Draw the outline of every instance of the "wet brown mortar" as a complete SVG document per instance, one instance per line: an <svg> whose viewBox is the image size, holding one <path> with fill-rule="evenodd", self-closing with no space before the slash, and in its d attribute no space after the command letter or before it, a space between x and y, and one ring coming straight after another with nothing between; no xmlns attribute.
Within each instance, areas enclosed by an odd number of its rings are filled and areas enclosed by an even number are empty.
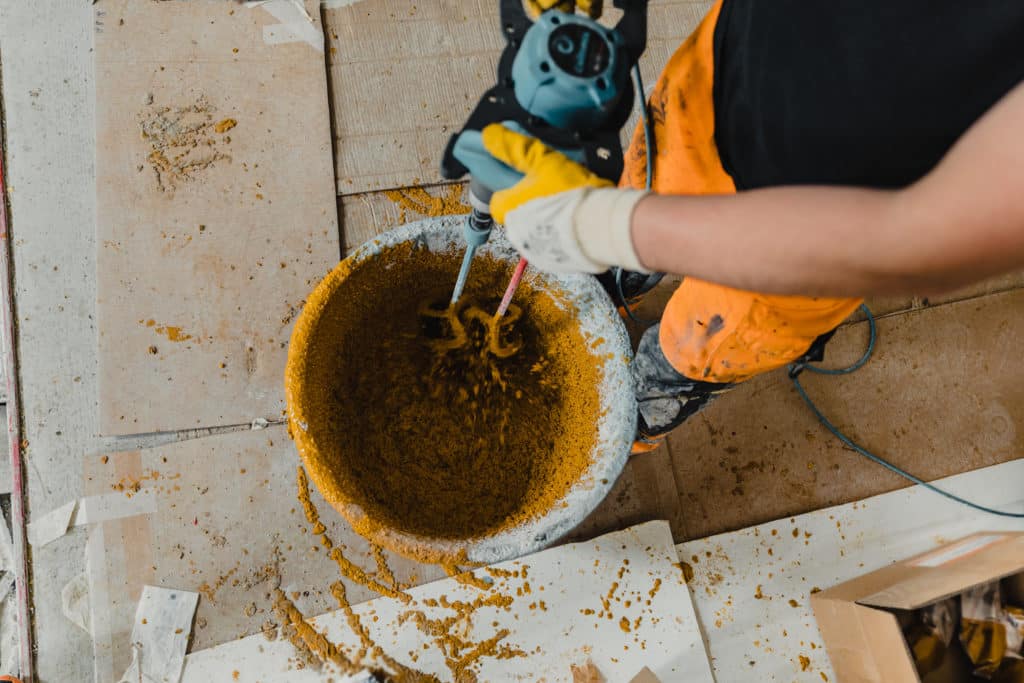
<svg viewBox="0 0 1024 683"><path fill-rule="evenodd" d="M557 306L551 296L524 282L515 298L524 313L513 332L523 339L523 349L508 359L493 358L472 347L441 356L427 342L418 309L424 301L442 300L449 294L458 266L458 254L430 252L407 244L389 248L351 268L310 335L306 368L299 392L317 448L307 462L315 482L330 481L335 491L323 491L329 500L356 501L368 515L356 525L369 535L382 526L426 538L473 539L509 528L547 513L587 469L597 436L601 364L580 332L570 305ZM492 311L510 276L513 264L483 255L475 260L465 297Z"/></svg>

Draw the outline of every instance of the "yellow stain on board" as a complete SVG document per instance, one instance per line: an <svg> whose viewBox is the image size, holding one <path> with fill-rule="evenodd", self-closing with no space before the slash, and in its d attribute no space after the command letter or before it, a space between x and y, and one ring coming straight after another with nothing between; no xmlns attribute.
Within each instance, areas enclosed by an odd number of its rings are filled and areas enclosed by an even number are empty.
<svg viewBox="0 0 1024 683"><path fill-rule="evenodd" d="M157 325L156 321L152 319L146 320L139 320L139 323L147 327L154 328L154 332L165 337L170 341L175 342L183 342L192 339L192 335L183 332L181 326L161 325Z"/></svg>
<svg viewBox="0 0 1024 683"><path fill-rule="evenodd" d="M155 331L159 334L164 334L171 342L179 342L186 341L192 338L191 335L183 333L180 327L174 326L157 327Z"/></svg>
<svg viewBox="0 0 1024 683"><path fill-rule="evenodd" d="M448 215L459 215L471 212L471 207L462 201L463 185L448 185L440 188L440 194L436 196L431 194L423 187L414 187L395 190L388 190L384 193L386 197L400 207L401 211L400 218L402 222L406 221L408 212L429 217L436 217Z"/></svg>

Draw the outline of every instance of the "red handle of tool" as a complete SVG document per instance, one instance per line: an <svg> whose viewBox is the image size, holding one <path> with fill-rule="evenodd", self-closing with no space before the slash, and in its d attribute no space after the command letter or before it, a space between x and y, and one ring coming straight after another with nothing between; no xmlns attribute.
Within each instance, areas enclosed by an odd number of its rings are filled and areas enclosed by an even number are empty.
<svg viewBox="0 0 1024 683"><path fill-rule="evenodd" d="M528 263L525 258L521 258L518 263L495 316L496 319L500 319L506 312L510 304L516 290L522 278Z"/></svg>

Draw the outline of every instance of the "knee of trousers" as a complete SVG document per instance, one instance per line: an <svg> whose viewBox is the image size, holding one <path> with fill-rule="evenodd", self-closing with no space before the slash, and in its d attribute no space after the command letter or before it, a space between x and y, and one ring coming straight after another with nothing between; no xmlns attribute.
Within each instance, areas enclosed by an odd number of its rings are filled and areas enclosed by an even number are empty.
<svg viewBox="0 0 1024 683"><path fill-rule="evenodd" d="M719 383L703 381L687 377L674 368L664 354L659 339L660 323L646 330L642 337L632 366L639 412L639 434L644 437L653 437L667 433L698 412L717 396L733 387L733 383Z"/></svg>

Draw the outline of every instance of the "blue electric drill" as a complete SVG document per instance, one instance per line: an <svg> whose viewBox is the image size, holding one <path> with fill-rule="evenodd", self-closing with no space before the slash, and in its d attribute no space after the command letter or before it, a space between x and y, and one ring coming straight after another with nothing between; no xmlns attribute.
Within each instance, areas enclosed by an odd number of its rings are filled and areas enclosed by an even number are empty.
<svg viewBox="0 0 1024 683"><path fill-rule="evenodd" d="M647 0L615 0L614 5L625 12L614 28L607 28L590 18L557 10L546 11L534 22L528 17L521 0L500 0L500 15L506 46L499 61L496 84L484 94L461 131L450 138L441 165L442 177L454 180L470 174L470 202L472 211L463 229L467 248L451 300L452 306L460 299L476 249L488 240L493 224L488 205L492 194L518 183L522 174L491 156L482 145L481 130L489 124L498 123L538 139L588 167L595 174L617 183L624 165L619 132L633 110L634 88L630 76L646 46L647 22Z"/></svg>

